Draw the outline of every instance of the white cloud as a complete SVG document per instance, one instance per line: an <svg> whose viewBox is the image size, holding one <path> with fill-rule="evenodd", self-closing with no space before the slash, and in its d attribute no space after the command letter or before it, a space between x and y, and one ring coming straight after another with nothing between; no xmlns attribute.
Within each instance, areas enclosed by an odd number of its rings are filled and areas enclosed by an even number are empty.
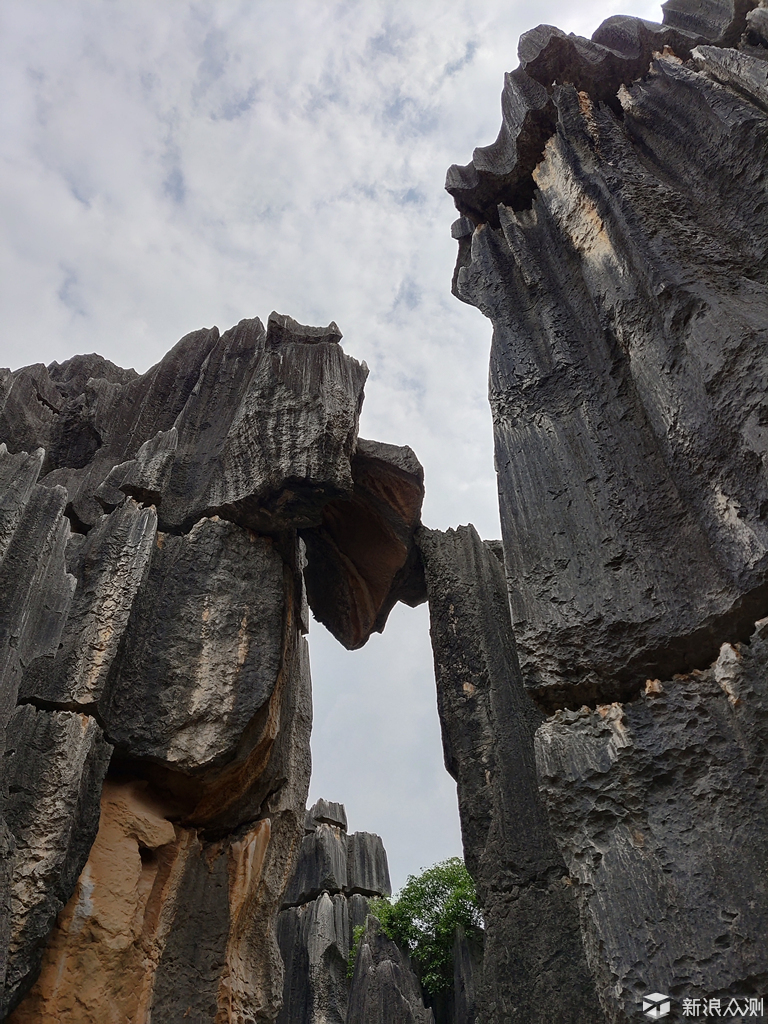
<svg viewBox="0 0 768 1024"><path fill-rule="evenodd" d="M438 528L473 520L483 536L498 536L490 418L486 399L489 326L482 316L449 295L456 246L448 231L456 213L442 187L447 166L468 161L475 146L489 144L498 133L503 72L515 66L518 34L542 21L589 34L605 16L622 11L658 19L656 4L502 0L293 0L166 0L5 0L0 11L0 72L4 101L0 122L0 195L4 229L0 245L0 299L5 316L0 365L17 366L92 350L143 371L188 331L215 323L224 330L240 319L277 310L314 325L336 320L345 335L345 349L370 365L362 435L413 446L427 468L426 522ZM349 802L352 826L379 830L390 850L396 878L458 848L455 802L448 807L435 716L402 680L430 678L424 615L400 610L390 634L371 643L381 655L345 654L313 633L313 665L318 688L315 794ZM348 736L350 752L365 720L367 764L384 766L394 743L411 776L355 772L339 737ZM345 697L328 718L334 675ZM362 673L357 701L348 677ZM440 834L443 852L429 845Z"/></svg>

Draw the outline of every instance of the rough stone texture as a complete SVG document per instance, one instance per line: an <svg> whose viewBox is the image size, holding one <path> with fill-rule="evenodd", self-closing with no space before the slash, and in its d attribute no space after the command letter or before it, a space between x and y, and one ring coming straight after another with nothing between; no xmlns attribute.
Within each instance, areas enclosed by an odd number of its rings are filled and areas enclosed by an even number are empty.
<svg viewBox="0 0 768 1024"><path fill-rule="evenodd" d="M59 911L67 901L87 858L98 827L100 790L112 750L94 719L82 714L46 711L24 704L17 709L8 726L3 772L7 790L3 811L13 843L8 880L11 912L7 970L4 989L0 997L0 1020L21 999L39 967L49 933Z"/></svg>
<svg viewBox="0 0 768 1024"><path fill-rule="evenodd" d="M372 896L379 895L390 896L392 891L388 868L388 863L382 840L379 836L371 833L355 832L347 837L347 881L346 892Z"/></svg>
<svg viewBox="0 0 768 1024"><path fill-rule="evenodd" d="M352 465L354 491L350 499L331 501L324 507L321 526L301 532L307 548L308 563L305 575L309 602L315 615L346 648L361 648L373 631L382 632L389 613L398 600L415 607L426 599L423 577L413 542L414 533L420 523L420 513L424 494L423 469L411 449L359 439Z"/></svg>
<svg viewBox="0 0 768 1024"><path fill-rule="evenodd" d="M633 702L555 714L536 734L537 764L553 830L566 857L583 914L588 954L610 1022L635 1019L641 995L653 990L691 998L735 997L764 997L768 980L768 875L768 801L765 778L768 739L768 620L763 620L749 645L724 645L712 668L662 682L650 680L645 695Z"/></svg>
<svg viewBox="0 0 768 1024"><path fill-rule="evenodd" d="M562 31L553 26L541 25L522 35L518 48L520 67L506 74L501 98L502 126L493 145L475 148L472 161L466 166L453 165L447 172L446 187L464 218L455 227L454 238L469 236L475 224L487 222L499 228L498 203L517 210L529 207L536 187L531 175L542 156L545 145L557 129L557 113L550 96L556 83L567 83L589 94L593 101L604 101L615 106L618 89L644 75L654 53L668 49L687 60L696 44L734 45L745 29L759 39L761 20L748 13L756 0L707 0L706 4L683 0L671 0L665 4L663 25L628 16L617 15L604 21L589 40Z"/></svg>
<svg viewBox="0 0 768 1024"><path fill-rule="evenodd" d="M461 239L455 293L490 316L494 326L490 382L504 547L515 627L526 681L549 708L637 693L644 679L708 664L723 640L742 640L765 602L768 536L763 415L768 301L763 178L768 119L764 105L765 63L736 51L700 46L688 65L672 55L654 58L644 78L619 88L612 105L596 103L587 80L579 94L567 62L559 71L555 54L547 72L558 122L532 175L532 197L522 207L502 196L495 217ZM739 36L745 21L742 7L730 12ZM727 37L728 31L699 29L700 39Z"/></svg>
<svg viewBox="0 0 768 1024"><path fill-rule="evenodd" d="M304 1024L345 1024L347 1011L349 985L347 967L353 929L348 900L343 894L330 895L324 891L319 897L308 903L283 910L278 918L278 941L285 964L284 998L277 1024L293 1024L300 1021Z"/></svg>
<svg viewBox="0 0 768 1024"><path fill-rule="evenodd" d="M259 1005L265 967L243 979L240 961L242 939L251 939L250 909L261 883L271 839L270 820L259 821L239 838L208 843L193 831L175 828L163 815L168 812L149 797L143 783L107 783L103 789L101 826L86 869L51 938L41 976L29 996L10 1019L15 1023L48 1019L98 1024L108 1019L143 1024L151 1019L201 1022L270 1019ZM249 970L255 968L253 942L249 942ZM232 983L246 981L245 993Z"/></svg>
<svg viewBox="0 0 768 1024"><path fill-rule="evenodd" d="M435 1024L432 1010L425 1007L418 980L407 958L397 945L384 935L376 918L369 914L359 949L352 981L346 1024L413 1024Z"/></svg>
<svg viewBox="0 0 768 1024"><path fill-rule="evenodd" d="M601 1006L575 1019L628 1024L641 1012L641 997L654 990L671 995L676 1016L684 999L745 997L763 997L768 983L765 800L765 627L744 644L768 606L768 439L764 416L768 312L768 227L764 177L768 119L768 19L754 0L669 0L661 27L632 18L610 17L588 41L542 25L520 39L520 67L506 79L500 139L447 176L460 216L451 231L460 244L453 291L493 321L490 384L506 576L523 680L540 709L554 714L536 732L538 783L530 764L532 721L515 689L517 705L498 703L499 686L475 682L499 677L504 644L491 627L505 619L503 586L490 587L477 538L447 542L422 533L446 758L457 778L466 855L481 892L507 869L544 869L547 914L537 908L544 889L509 881L495 910L486 904L487 939L477 1013L481 1022L516 1020L524 993L502 979L520 977L516 949L534 963L559 912L587 956L575 973L594 983ZM574 974L544 958L539 978L545 988L571 994ZM501 797L537 807L533 824L505 828ZM466 569L439 585L440 606L433 610L434 573L452 560ZM473 608L463 598L466 590L485 595ZM497 980L494 1003L486 1002L489 976ZM494 943L506 928L513 941Z"/></svg>
<svg viewBox="0 0 768 1024"><path fill-rule="evenodd" d="M9 454L3 442L0 447L0 592L0 754L2 749L4 731L16 705L22 672L36 657L54 653L58 648L75 585L75 579L67 573L65 558L70 529L64 514L67 496L64 489L43 487L36 483L44 458L45 452Z"/></svg>
<svg viewBox="0 0 768 1024"><path fill-rule="evenodd" d="M70 543L69 568L75 578L75 592L58 649L33 661L25 674L20 697L72 708L96 706L100 703L118 646L123 637L134 600L146 574L155 537L157 517L153 508L140 508L133 500L100 521L85 538L74 535Z"/></svg>
<svg viewBox="0 0 768 1024"><path fill-rule="evenodd" d="M180 1019L240 1024L274 1020L282 998L282 964L275 936L276 919L304 833L310 758L311 698L307 642L306 547L296 531L320 524L325 504L353 496L357 424L367 369L342 352L338 327L308 328L275 313L265 331L258 321L245 321L221 337L214 328L188 335L155 367L140 377L94 355L0 374L0 645L2 726L12 714L0 820L0 971L7 975L3 1008L34 987L17 1012L25 1019ZM378 599L408 598L413 533L423 490L412 455L370 442L374 463L387 462L379 491L367 485L403 556ZM86 864L98 820L99 792L113 746L101 832ZM28 738L16 725L31 716L38 724ZM387 482L399 473L407 483L393 488L388 512ZM90 754L67 730L92 736ZM348 906L356 924L363 913L357 895ZM338 856L343 876L347 866L346 835ZM404 509L416 487L418 507ZM339 816L330 804L317 814Z"/></svg>
<svg viewBox="0 0 768 1024"><path fill-rule="evenodd" d="M255 536L230 523L203 518L184 536L158 534L145 584L131 614L108 691L100 701L100 710L110 736L129 755L153 760L183 771L201 771L231 759L248 724L273 693L281 662L286 599L291 597L292 578L270 539Z"/></svg>
<svg viewBox="0 0 768 1024"><path fill-rule="evenodd" d="M350 986L347 970L354 929L365 922L368 911L368 896L382 896L391 894L386 854L380 837L366 833L346 834L346 813L343 805L320 799L306 813L305 836L293 876L284 897L284 904L278 919L278 941L285 965L283 1005L276 1024L346 1024Z"/></svg>
<svg viewBox="0 0 768 1024"><path fill-rule="evenodd" d="M459 926L456 931L453 953L454 967L453 1011L451 1024L474 1024L477 1019L477 990L482 974L484 934L478 929L468 934Z"/></svg>
<svg viewBox="0 0 768 1024"><path fill-rule="evenodd" d="M270 792L260 809L264 817L215 841L203 832L171 823L178 818L178 802L144 779L115 777L104 784L99 832L72 896L50 937L38 982L10 1019L15 1024L47 1019L92 1024L184 1020L201 1024L273 1021L281 1002L282 964L275 938L275 921L303 825L303 805L308 787L311 710L305 643L302 639L301 670L286 681L298 691L292 703L280 702L283 715L264 776L272 773Z"/></svg>
<svg viewBox="0 0 768 1024"><path fill-rule="evenodd" d="M504 569L494 549L481 541L472 526L442 532L423 529L417 537L425 563L440 720L447 769L457 781L465 861L477 884L486 932L482 983L477 997L479 1021L596 1022L602 1018L582 944L577 908L561 854L552 836L536 778L533 736L543 717L526 692L520 674L510 620Z"/></svg>
<svg viewBox="0 0 768 1024"><path fill-rule="evenodd" d="M312 807L307 810L305 820L305 832L314 831L320 823L332 824L346 833L347 827L347 821L346 812L343 804L331 801L327 801L321 798Z"/></svg>
<svg viewBox="0 0 768 1024"><path fill-rule="evenodd" d="M334 894L347 888L347 835L339 828L330 824L320 823L315 830L304 836L297 864L284 898L284 904L288 906L306 903L316 898L323 891Z"/></svg>
<svg viewBox="0 0 768 1024"><path fill-rule="evenodd" d="M123 492L159 504L162 528L189 528L198 519L216 512L245 526L268 531L318 523L325 502L352 494L350 462L355 447L357 426L367 368L342 352L338 328L306 328L287 318L272 313L266 332L259 319L245 320L220 337L217 328L190 333L157 365L139 378L92 357L77 357L60 367L28 367L9 375L0 391L0 434L13 452L45 447L47 481L67 487L73 513L84 525L94 525L105 508L110 511L122 500Z"/></svg>

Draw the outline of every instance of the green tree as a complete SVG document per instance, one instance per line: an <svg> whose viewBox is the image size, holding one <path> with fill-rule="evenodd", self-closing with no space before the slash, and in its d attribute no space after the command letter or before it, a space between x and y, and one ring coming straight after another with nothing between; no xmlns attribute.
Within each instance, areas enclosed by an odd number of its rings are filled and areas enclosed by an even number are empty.
<svg viewBox="0 0 768 1024"><path fill-rule="evenodd" d="M423 988L433 996L453 985L453 962L452 957L455 929L459 924L466 930L483 925L474 882L461 859L454 857L435 865L416 876L411 875L398 895L392 899L373 899L369 909L380 921L385 934L407 950L419 966Z"/></svg>

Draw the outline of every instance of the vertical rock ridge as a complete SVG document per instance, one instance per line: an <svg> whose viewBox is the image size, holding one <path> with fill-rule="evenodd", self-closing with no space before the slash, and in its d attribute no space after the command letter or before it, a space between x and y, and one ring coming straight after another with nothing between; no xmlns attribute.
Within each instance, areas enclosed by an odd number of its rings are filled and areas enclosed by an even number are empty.
<svg viewBox="0 0 768 1024"><path fill-rule="evenodd" d="M661 26L622 16L609 18L588 41L543 25L521 37L516 83L524 76L544 91L514 121L503 101L504 128L495 147L476 150L472 166L449 170L447 184L461 216L451 230L459 245L453 292L482 311L494 325L489 379L506 585L521 674L499 671L501 643L478 609L493 605L464 597L488 587L477 537L422 533L446 763L457 779L465 851L485 897L530 830L493 833L481 820L505 821L498 777L517 766L515 746L535 753L510 799L536 799L543 830L531 840L539 857L556 848L568 889L571 927L582 973L601 1004L578 1019L630 1024L652 991L669 996L672 1016L737 1012L764 1019L766 914L764 617L768 612L768 519L765 417L768 225L765 200L768 29L763 5L747 0L669 0ZM528 1007L531 988L498 987L495 1003L481 990L478 1021L564 1018L555 993L577 991L566 970L558 965L549 980L553 1011ZM490 711L471 704L494 677L514 679L548 715L524 733L519 706ZM504 927L487 909L484 980L503 976L494 938ZM502 582L495 613L507 629ZM486 793L473 756L488 769ZM526 931L514 929L510 948Z"/></svg>
<svg viewBox="0 0 768 1024"><path fill-rule="evenodd" d="M3 669L1 707L7 742L1 806L0 967L5 980L0 1015L18 1022L46 1017L81 1021L170 1019L237 1024L274 1020L282 1000L282 964L274 927L303 837L310 764L311 690L307 642L308 613L303 571L315 556L297 532L318 527L330 502L350 502L356 487L373 530L368 556L359 548L369 614L356 627L357 646L384 621L395 600L419 601L421 587L413 539L423 496L423 472L411 450L356 439L367 368L343 352L337 325L314 329L274 313L267 324L247 319L221 336L216 328L187 335L162 361L141 377L94 355L0 375L0 665ZM378 837L360 835L348 855L354 923L361 919L361 892L388 892L386 860ZM342 537L323 564L349 560ZM324 603L331 619L340 624L349 608Z"/></svg>
<svg viewBox="0 0 768 1024"><path fill-rule="evenodd" d="M302 846L293 874L285 893L277 927L278 940L286 970L284 981L282 1008L276 1024L363 1024L363 1019L351 1007L356 997L347 975L354 930L365 923L368 912L368 896L390 896L391 890L386 853L379 836L367 833L347 833L347 818L343 804L320 799L306 811ZM376 1021L401 1019L375 1017Z"/></svg>
<svg viewBox="0 0 768 1024"><path fill-rule="evenodd" d="M477 1009L479 1021L500 1021L518 1016L528 1021L600 1021L602 1017L584 952L576 903L563 858L551 833L544 803L539 795L534 752L534 734L544 717L526 692L518 666L503 566L492 547L482 542L472 526L442 532L422 529L417 537L425 565L440 720L447 768L457 783L465 860L477 884L486 933L482 978Z"/></svg>

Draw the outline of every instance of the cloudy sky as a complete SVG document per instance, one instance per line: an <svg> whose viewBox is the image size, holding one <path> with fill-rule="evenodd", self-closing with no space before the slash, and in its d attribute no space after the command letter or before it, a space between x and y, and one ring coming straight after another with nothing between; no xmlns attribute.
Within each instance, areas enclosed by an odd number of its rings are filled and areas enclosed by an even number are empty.
<svg viewBox="0 0 768 1024"><path fill-rule="evenodd" d="M499 535L486 389L490 327L481 315L449 294L456 244L449 238L454 206L443 189L446 168L497 137L503 72L515 68L518 36L542 21L588 36L606 16L621 12L660 20L659 6L642 0L584 0L578 5L553 0L152 0L0 0L0 204L1 365L16 367L93 351L143 372L185 333L215 323L222 331L245 317L266 317L274 309L309 324L339 323L347 351L370 365L361 435L413 447L426 469L425 523L441 529L472 521L485 538ZM442 764L426 610L397 607L384 634L356 653L345 652L316 624L310 637L315 698L312 799L321 796L346 802L351 829L379 832L384 838L396 887L412 872L460 851L455 789Z"/></svg>

